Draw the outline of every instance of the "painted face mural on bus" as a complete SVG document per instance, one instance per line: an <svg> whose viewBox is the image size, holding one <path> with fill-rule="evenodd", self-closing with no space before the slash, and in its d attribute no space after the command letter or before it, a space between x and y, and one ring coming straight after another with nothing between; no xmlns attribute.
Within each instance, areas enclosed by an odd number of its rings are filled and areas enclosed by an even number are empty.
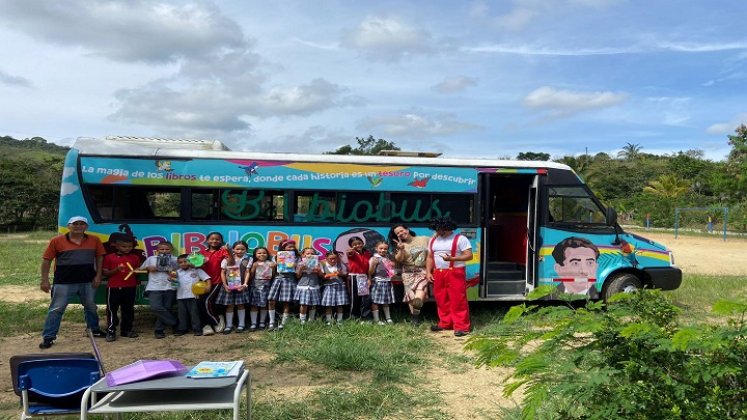
<svg viewBox="0 0 747 420"><path fill-rule="evenodd" d="M558 288L558 292L562 292L574 294L585 294L596 291L593 287L596 281L598 265L599 250L594 244L585 238L575 237L568 237L557 244L553 250L552 255L556 262L554 268L558 276L555 280L562 282Z"/></svg>
<svg viewBox="0 0 747 420"><path fill-rule="evenodd" d="M353 237L359 237L363 239L364 243L364 247L373 253L375 244L380 241L384 241L385 240L384 236L374 230L363 228L354 228L340 233L335 240L333 246L334 251L341 255L343 262L347 264L347 255L346 251L350 248L349 240Z"/></svg>

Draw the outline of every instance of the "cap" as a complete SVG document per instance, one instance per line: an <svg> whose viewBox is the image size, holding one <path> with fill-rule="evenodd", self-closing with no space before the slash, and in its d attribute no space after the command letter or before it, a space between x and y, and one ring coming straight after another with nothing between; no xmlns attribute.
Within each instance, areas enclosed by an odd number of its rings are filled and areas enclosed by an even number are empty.
<svg viewBox="0 0 747 420"><path fill-rule="evenodd" d="M76 222L83 222L86 224L88 224L88 219L82 216L73 216L68 220L67 225L72 224Z"/></svg>

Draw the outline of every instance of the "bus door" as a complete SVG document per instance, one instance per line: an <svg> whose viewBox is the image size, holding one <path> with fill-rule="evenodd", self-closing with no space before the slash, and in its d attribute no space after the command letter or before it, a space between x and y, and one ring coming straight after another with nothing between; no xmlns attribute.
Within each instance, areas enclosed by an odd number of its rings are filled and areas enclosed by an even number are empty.
<svg viewBox="0 0 747 420"><path fill-rule="evenodd" d="M482 211L483 240L481 257L482 267L480 290L480 297L486 299L523 299L529 287L533 287L536 234L537 173L483 173L480 188Z"/></svg>

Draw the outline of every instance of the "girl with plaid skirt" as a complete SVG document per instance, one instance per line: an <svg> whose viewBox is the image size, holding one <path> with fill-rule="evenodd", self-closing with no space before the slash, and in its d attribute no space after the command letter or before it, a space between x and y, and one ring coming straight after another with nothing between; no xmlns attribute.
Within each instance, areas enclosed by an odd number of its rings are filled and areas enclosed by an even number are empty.
<svg viewBox="0 0 747 420"><path fill-rule="evenodd" d="M275 267L275 263L269 260L269 252L267 248L263 247L259 247L254 250L252 259L254 261L248 274L251 286L250 289L250 298L251 302L250 315L251 322L250 331L254 331L258 328L265 329L265 320L268 312L267 308L270 285L272 280ZM257 319L259 311L259 325L257 325Z"/></svg>
<svg viewBox="0 0 747 420"><path fill-rule="evenodd" d="M279 250L276 256L276 274L270 288L268 296L268 302L270 322L269 329L274 330L276 326L275 320L276 316L275 310L277 302L283 302L283 312L281 321L277 328L282 330L285 323L290 316L290 304L294 300L296 285L296 280L295 265L299 256L296 246L296 242L292 240L282 240L279 245Z"/></svg>
<svg viewBox="0 0 747 420"><path fill-rule="evenodd" d="M245 328L245 304L250 304L250 295L248 290L247 275L246 277L247 269L251 264L251 258L247 254L248 246L246 242L239 240L234 243L232 247L232 257L225 259L221 262L221 272L222 286L216 299L216 303L222 305L226 305L226 325L222 334L230 334L233 330L234 308L237 308L238 320L237 333L243 332Z"/></svg>
<svg viewBox="0 0 747 420"><path fill-rule="evenodd" d="M347 270L344 264L340 262L339 257L335 251L330 251L326 253L326 259L320 263L324 280L324 289L322 295L321 304L325 309L326 326L332 325L332 312L334 307L337 307L336 319L338 324L342 323L344 306L349 304L349 299L345 285L344 279L347 274Z"/></svg>
<svg viewBox="0 0 747 420"><path fill-rule="evenodd" d="M301 324L305 324L308 316L309 321L313 321L315 317L316 307L321 302L320 283L320 276L321 272L320 263L313 248L304 248L302 251L302 258L296 269L296 276L299 279L294 298L300 304L300 320Z"/></svg>
<svg viewBox="0 0 747 420"><path fill-rule="evenodd" d="M389 245L384 241L378 241L375 247L376 253L369 261L369 285L371 290L372 310L374 321L380 325L385 325L385 322L381 321L379 315L379 304L383 307L386 323L393 323L390 314L390 304L395 302L394 292L391 281L394 274L394 263L389 259L388 252Z"/></svg>

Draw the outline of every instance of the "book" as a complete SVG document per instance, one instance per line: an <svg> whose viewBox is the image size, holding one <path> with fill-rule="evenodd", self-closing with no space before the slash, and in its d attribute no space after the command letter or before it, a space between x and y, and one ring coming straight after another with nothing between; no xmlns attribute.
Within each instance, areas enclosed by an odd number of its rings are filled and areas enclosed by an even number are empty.
<svg viewBox="0 0 747 420"><path fill-rule="evenodd" d="M277 267L277 271L282 273L295 272L296 256L293 251L278 251L276 257Z"/></svg>
<svg viewBox="0 0 747 420"><path fill-rule="evenodd" d="M203 361L194 366L186 375L187 377L195 379L213 378L237 377L242 370L244 362L240 360L238 361L229 361L225 362L221 361Z"/></svg>

